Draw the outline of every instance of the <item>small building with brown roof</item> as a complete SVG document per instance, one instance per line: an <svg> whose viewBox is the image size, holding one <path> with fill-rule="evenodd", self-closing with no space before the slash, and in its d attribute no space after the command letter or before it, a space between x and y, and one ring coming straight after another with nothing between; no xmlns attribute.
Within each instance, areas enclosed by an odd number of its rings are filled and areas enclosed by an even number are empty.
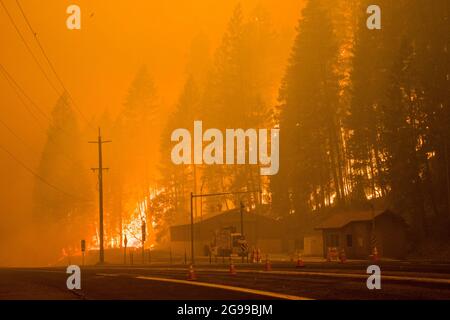
<svg viewBox="0 0 450 320"><path fill-rule="evenodd" d="M370 211L341 212L337 212L326 219L314 229L322 231L323 243L323 254L326 258L329 249L334 249L340 252L343 248L348 259L367 259L372 253L373 247L376 246L380 257L385 258L403 259L407 251L407 226L403 219L389 210L379 211L368 210Z"/></svg>

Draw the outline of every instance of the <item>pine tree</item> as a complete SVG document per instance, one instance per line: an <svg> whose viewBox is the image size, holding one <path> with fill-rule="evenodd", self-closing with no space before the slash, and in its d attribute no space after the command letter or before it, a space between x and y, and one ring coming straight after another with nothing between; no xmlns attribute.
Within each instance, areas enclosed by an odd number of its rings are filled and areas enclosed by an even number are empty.
<svg viewBox="0 0 450 320"><path fill-rule="evenodd" d="M351 77L352 93L349 111L345 125L349 133L348 144L349 153L352 160L353 183L351 188L356 188L358 182L368 196L375 198L385 196L388 189L383 161L385 151L381 149L380 133L382 129L382 106L386 104L386 94L390 79L390 73L397 51L400 46L401 36L404 31L402 15L405 8L403 1L382 1L378 4L382 9L382 30L369 30L366 26L367 15L365 10L361 10L355 41L354 50L353 68ZM367 8L372 2L363 0L360 8Z"/></svg>
<svg viewBox="0 0 450 320"><path fill-rule="evenodd" d="M235 9L229 23L221 44L217 50L214 63L202 101L205 110L203 117L207 126L221 129L232 128L240 128L245 129L271 126L269 108L269 88L274 84L270 76L273 69L269 63L272 54L276 49L273 33L268 16L262 7L258 7L248 19L243 18L242 7L238 5ZM244 190L258 190L262 182L259 176L259 169L258 165L231 166L210 166L204 170L204 187L210 192L218 192ZM215 211L219 208L229 208L237 204L235 197L219 199L207 199L212 202L205 205ZM253 195L248 199L250 204L254 204L258 201Z"/></svg>
<svg viewBox="0 0 450 320"><path fill-rule="evenodd" d="M424 115L415 92L416 71L411 60L414 52L408 40L404 40L395 63L392 69L392 74L387 95L388 99L387 105L383 106L382 116L383 130L381 134L381 144L386 151L386 161L387 181L390 187L389 201L397 212L403 215L413 228L416 237L422 238L425 228L425 211L423 175L426 158L421 141L423 136L423 123Z"/></svg>
<svg viewBox="0 0 450 320"><path fill-rule="evenodd" d="M155 169L158 158L158 117L159 108L155 85L146 67L142 65L130 87L128 94L113 129L112 139L114 142L111 146L113 153L110 175L114 188L113 193L115 193L113 207L115 212L119 214L135 212L138 203L145 201L149 195L151 183L155 181L154 177L156 173ZM122 224L127 223L120 218ZM123 216L128 217L129 213ZM123 194L128 195L123 198Z"/></svg>
<svg viewBox="0 0 450 320"><path fill-rule="evenodd" d="M38 169L39 175L59 188L62 191L51 189L40 181L36 181L34 193L34 220L39 227L38 233L45 233L56 237L61 241L49 246L58 250L78 242L81 236L85 236L85 231L93 205L86 200L92 198L91 187L88 176L89 172L84 163L82 153L84 142L77 123L75 114L69 102L67 95L63 94L58 100L51 114L51 122L47 136L47 141L44 147ZM60 250L54 253L60 255Z"/></svg>
<svg viewBox="0 0 450 320"><path fill-rule="evenodd" d="M448 215L444 215L447 202L447 167L445 150L448 127L448 96L448 79L449 69L448 49L449 40L440 33L441 28L449 27L449 7L443 1L437 1L424 7L419 0L405 4L409 16L405 17L403 41L392 72L393 78L390 84L389 103L386 107L384 122L386 127L381 137L387 140L385 144L388 154L389 179L391 187L390 202L408 221L417 240L423 240L430 234L441 236L448 233L442 231L442 226L448 226ZM422 21L419 29L416 23L407 23L410 21ZM396 131L396 136L389 136Z"/></svg>
<svg viewBox="0 0 450 320"><path fill-rule="evenodd" d="M447 207L447 173L448 163L445 156L448 127L448 84L449 78L448 39L440 32L449 26L449 8L445 1L437 1L424 6L422 1L382 1L380 5L383 13L383 30L372 31L360 26L356 39L354 65L352 76L353 93L346 125L347 129L351 134L348 143L353 165L354 179L353 189L359 182L367 194L373 197L382 197L386 206L394 208L396 212L402 215L410 225L416 240L424 240L425 236L442 228L438 226L446 225L443 213ZM368 5L368 1L362 1L362 7Z"/></svg>
<svg viewBox="0 0 450 320"><path fill-rule="evenodd" d="M161 184L165 189L169 199L171 220L178 221L189 218L190 202L190 192L194 192L195 184L194 165L176 165L172 163L171 156L172 143L171 142L171 135L173 131L179 128L191 128L199 113L200 92L193 77L191 75L186 82L175 111L171 115L161 137L161 146L162 164L160 167L162 178Z"/></svg>
<svg viewBox="0 0 450 320"><path fill-rule="evenodd" d="M343 193L341 179L338 168L339 128L337 119L338 99L338 79L335 69L337 54L337 44L332 25L327 11L322 1L309 1L303 11L302 18L299 23L298 34L294 44L288 68L280 92L280 104L281 112L280 127L281 131L280 172L273 180L272 191L275 199L280 198L274 206L285 213L295 212L301 215L309 211L323 207L333 201L334 196L338 202L343 200Z"/></svg>

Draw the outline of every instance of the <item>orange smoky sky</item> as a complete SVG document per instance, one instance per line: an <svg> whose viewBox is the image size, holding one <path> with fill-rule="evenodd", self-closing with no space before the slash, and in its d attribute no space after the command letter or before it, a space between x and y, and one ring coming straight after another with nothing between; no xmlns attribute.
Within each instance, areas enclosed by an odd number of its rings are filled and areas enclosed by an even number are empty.
<svg viewBox="0 0 450 320"><path fill-rule="evenodd" d="M120 111L130 85L140 67L145 64L156 85L159 103L162 110L160 122L164 123L166 117L177 101L186 76L186 63L192 41L199 33L209 38L211 57L220 42L235 7L240 2L245 16L259 5L267 11L274 29L284 40L280 50L287 60L302 5L301 0L192 0L188 1L180 0L133 0L127 1L85 0L81 1L67 0L20 0L20 4L60 77L82 113L96 125L96 120L106 112L113 118ZM0 144L32 170L36 170L46 138L47 123L37 123L23 105L4 77L0 75L0 118L20 139L14 136L11 131L0 125ZM40 70L13 26L4 9L0 5L0 63L44 113L50 113L58 97ZM0 183L0 246L13 249L11 243L29 219L34 181L33 176L4 152L0 151L1 178ZM25 21L15 0L2 0L5 6L36 57L59 92L63 90L45 60ZM76 3L81 9L81 30L70 30L66 27L67 7ZM92 151L92 162L96 159L95 148L86 144L86 150ZM280 64L276 82L279 83L285 64ZM80 126L86 125L78 114ZM95 137L96 133L93 129L91 135Z"/></svg>

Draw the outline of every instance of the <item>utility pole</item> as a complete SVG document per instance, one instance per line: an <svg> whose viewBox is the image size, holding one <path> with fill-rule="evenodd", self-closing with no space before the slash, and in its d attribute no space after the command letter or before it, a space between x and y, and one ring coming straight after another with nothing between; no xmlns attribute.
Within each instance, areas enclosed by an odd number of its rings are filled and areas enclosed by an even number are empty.
<svg viewBox="0 0 450 320"><path fill-rule="evenodd" d="M446 176L447 194L447 207L449 212L447 213L450 213L450 186L449 165L449 161L448 156L449 158L448 151L448 146L447 141L446 139L444 150L446 151L444 152L445 158Z"/></svg>
<svg viewBox="0 0 450 320"><path fill-rule="evenodd" d="M141 225L142 235L142 264L145 264L145 250L146 232L146 224L145 220L142 220Z"/></svg>
<svg viewBox="0 0 450 320"><path fill-rule="evenodd" d="M124 263L126 266L127 262L126 254L127 250L127 244L128 242L127 237L128 236L124 235Z"/></svg>
<svg viewBox="0 0 450 320"><path fill-rule="evenodd" d="M99 238L100 236L99 264L104 264L104 239L103 216L103 171L109 168L103 168L102 147L103 143L109 143L112 141L106 141L102 140L100 127L98 130L98 141L89 141L89 143L98 144L98 159L99 163L98 168L92 168L92 170L98 172L98 177L99 199Z"/></svg>
<svg viewBox="0 0 450 320"><path fill-rule="evenodd" d="M240 201L240 216L241 232L241 237L244 238L244 224L243 215L244 209L244 205L242 201Z"/></svg>
<svg viewBox="0 0 450 320"><path fill-rule="evenodd" d="M190 197L190 204L191 222L191 263L193 265L195 264L194 249L194 219L193 206L194 194L195 193L191 192Z"/></svg>
<svg viewBox="0 0 450 320"><path fill-rule="evenodd" d="M244 204L242 200L240 202L240 215L241 233L241 239L243 240L245 239L244 232L244 216L243 218L244 210ZM244 263L244 254L242 254L242 263ZM243 251L244 253L244 250ZM248 258L248 255L247 256Z"/></svg>

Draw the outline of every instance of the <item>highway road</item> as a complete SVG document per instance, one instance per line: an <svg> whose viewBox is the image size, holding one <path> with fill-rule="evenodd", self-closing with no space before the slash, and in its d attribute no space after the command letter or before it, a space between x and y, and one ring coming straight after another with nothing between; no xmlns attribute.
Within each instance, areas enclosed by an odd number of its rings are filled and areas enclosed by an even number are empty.
<svg viewBox="0 0 450 320"><path fill-rule="evenodd" d="M346 300L361 299L365 300L394 299L450 299L450 269L448 264L415 264L387 263L381 264L381 290L369 290L366 285L366 281L369 276L366 272L367 264L361 263L351 263L343 265L336 263L318 263L308 265L304 268L297 268L290 263L273 264L271 271L265 271L264 265L236 265L237 275L231 275L227 265L212 265L204 264L196 267L196 281L187 280L188 266L180 265L90 266L81 268L81 290L69 290L66 285L68 275L65 268L10 268L0 269L0 300L22 299L43 300L53 299L62 300L204 300L280 299L287 300L310 299L328 300L333 299Z"/></svg>

